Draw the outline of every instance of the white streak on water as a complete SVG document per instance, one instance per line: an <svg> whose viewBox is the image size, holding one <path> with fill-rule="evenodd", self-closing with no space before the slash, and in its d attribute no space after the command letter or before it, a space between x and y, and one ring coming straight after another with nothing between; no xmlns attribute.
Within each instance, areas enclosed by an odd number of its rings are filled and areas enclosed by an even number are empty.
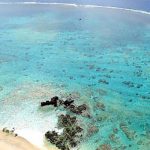
<svg viewBox="0 0 150 150"><path fill-rule="evenodd" d="M28 4L32 5L30 4L35 5L62 5L69 6L78 7L93 8L102 8L113 9L118 10L129 11L137 13L141 13L143 14L150 15L150 12L145 11L141 10L132 9L126 8L117 7L107 6L93 5L80 5L68 3L51 3L37 2L8 2L10 3L1 2L0 5L4 4L8 5L7 4L11 5L18 4L23 4L30 5Z"/></svg>

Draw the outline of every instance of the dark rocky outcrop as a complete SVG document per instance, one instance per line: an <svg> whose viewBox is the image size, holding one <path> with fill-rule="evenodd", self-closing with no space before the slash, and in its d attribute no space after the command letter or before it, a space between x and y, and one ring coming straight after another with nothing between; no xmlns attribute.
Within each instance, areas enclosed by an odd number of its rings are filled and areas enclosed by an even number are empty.
<svg viewBox="0 0 150 150"><path fill-rule="evenodd" d="M55 107L63 106L64 108L71 111L71 112L80 115L78 114L85 116L84 113L87 109L88 108L86 104L84 104L77 106L74 104L74 100L69 98L69 99L64 100L66 101L59 99L60 98L56 96L52 98L51 97L51 101L41 102L41 107L48 106L46 105L51 105ZM86 115L89 117L90 115L91 114Z"/></svg>
<svg viewBox="0 0 150 150"><path fill-rule="evenodd" d="M15 128L10 129L12 130L6 128L6 127L2 129L2 132L9 134L10 134L16 137L17 136L19 135L16 133L15 132Z"/></svg>
<svg viewBox="0 0 150 150"><path fill-rule="evenodd" d="M58 105L59 98L56 96L52 98L51 97L51 101L41 102L41 103L42 108L43 106L52 105L55 107L59 106Z"/></svg>
<svg viewBox="0 0 150 150"><path fill-rule="evenodd" d="M63 115L63 114L59 116L58 121L58 128L63 128L63 132L60 134L58 134L58 133L54 131L50 131L46 132L45 136L48 141L53 144L57 147L62 150L70 150L72 148L77 146L80 142L82 138L82 134L83 130L78 124L77 120L75 116L71 117L71 116L67 114L68 115Z"/></svg>
<svg viewBox="0 0 150 150"><path fill-rule="evenodd" d="M63 102L63 106L64 104L66 108L67 107L71 105L74 101L75 100L67 100Z"/></svg>
<svg viewBox="0 0 150 150"><path fill-rule="evenodd" d="M78 105L78 106L74 104L74 100L72 97L68 97L65 99L60 99L60 98L56 96L52 98L51 99L50 101L42 102L41 103L41 107L49 105L51 105L58 108L61 107L62 107L66 110L70 110L68 111L75 114L75 116L71 116L67 114L65 115L63 115L63 114L58 117L58 127L59 129L63 129L63 132L60 134L54 131L49 131L45 133L45 136L48 141L52 144L57 145L55 146L62 150L69 150L72 148L77 146L80 142L83 137L83 128L79 126L77 119L77 117L78 115L90 118L91 117L88 106L86 104ZM98 129L93 127L90 131L93 134L99 131L98 130Z"/></svg>

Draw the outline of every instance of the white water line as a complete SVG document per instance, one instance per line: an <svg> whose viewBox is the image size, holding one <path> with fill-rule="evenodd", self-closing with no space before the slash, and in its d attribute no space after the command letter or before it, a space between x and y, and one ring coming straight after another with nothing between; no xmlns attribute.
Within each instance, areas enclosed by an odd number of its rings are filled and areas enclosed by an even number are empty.
<svg viewBox="0 0 150 150"><path fill-rule="evenodd" d="M10 5L21 4L30 5L28 4L33 5L61 5L70 6L77 7L92 8L105 8L109 9L122 10L129 11L137 13L141 13L143 14L150 15L150 12L145 11L141 10L132 9L126 8L117 7L109 6L92 5L80 5L68 3L51 3L37 2L8 2L10 3L1 2L0 5L4 4L8 5L6 4Z"/></svg>

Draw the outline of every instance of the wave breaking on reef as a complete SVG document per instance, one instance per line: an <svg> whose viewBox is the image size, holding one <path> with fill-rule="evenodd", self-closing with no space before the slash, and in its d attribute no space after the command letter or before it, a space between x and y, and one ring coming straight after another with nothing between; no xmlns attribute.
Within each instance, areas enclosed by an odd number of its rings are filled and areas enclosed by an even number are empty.
<svg viewBox="0 0 150 150"><path fill-rule="evenodd" d="M101 8L114 9L118 10L129 11L137 13L141 13L143 14L150 15L150 12L141 10L126 8L119 7L109 6L94 5L83 5L79 4L78 6L78 4L70 3L54 3L40 2L0 2L0 5L4 4L8 5L7 4L11 5L20 4L32 5L30 4L35 5L61 5L70 6L77 7L92 8Z"/></svg>

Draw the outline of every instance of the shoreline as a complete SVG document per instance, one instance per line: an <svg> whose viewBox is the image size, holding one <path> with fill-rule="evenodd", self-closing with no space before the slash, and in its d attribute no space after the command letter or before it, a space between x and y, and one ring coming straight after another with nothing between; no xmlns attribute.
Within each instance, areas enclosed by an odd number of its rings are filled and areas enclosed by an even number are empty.
<svg viewBox="0 0 150 150"><path fill-rule="evenodd" d="M10 134L2 132L1 130L0 133L0 149L7 150L40 150L40 149L32 144L24 138L19 136L16 136L16 137Z"/></svg>
<svg viewBox="0 0 150 150"><path fill-rule="evenodd" d="M110 6L94 5L86 5L82 4L66 3L54 3L38 2L7 2L9 3L5 2L7 3L3 2L0 2L0 5L19 5L17 4L21 5L19 4L24 5L59 5L70 6L77 7L92 8L101 8L112 9L117 10L128 11L136 13L142 13L140 14L150 15L150 12L142 10L127 8L120 7Z"/></svg>
<svg viewBox="0 0 150 150"><path fill-rule="evenodd" d="M0 149L5 150L58 150L57 148L49 146L50 145L46 145L42 147L39 147L37 143L37 145L31 141L29 140L27 139L29 138L25 138L22 136L15 136L9 133L7 133L0 131Z"/></svg>

